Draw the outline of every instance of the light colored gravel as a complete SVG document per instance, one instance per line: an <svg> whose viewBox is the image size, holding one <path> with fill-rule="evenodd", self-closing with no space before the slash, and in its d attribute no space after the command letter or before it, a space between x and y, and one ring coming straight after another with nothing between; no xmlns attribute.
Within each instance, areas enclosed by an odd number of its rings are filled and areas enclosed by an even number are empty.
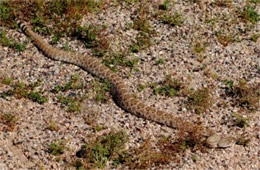
<svg viewBox="0 0 260 170"><path fill-rule="evenodd" d="M236 27L244 28L245 24L241 22L236 26L224 26L229 22L222 19L226 17L228 21L234 19L233 10L245 5L244 1L233 1L232 8L220 7L211 5L214 1L202 0L201 5L187 1L176 1L175 7L170 8L172 12L177 11L183 14L186 19L182 25L174 27L161 23L158 19L152 18L148 21L157 33L153 38L153 45L147 49L127 57L138 57L140 62L137 66L138 72L130 71L129 68L119 67L119 74L124 78L134 92L147 103L177 114L191 121L201 120L204 125L224 134L229 134L234 136L245 135L251 140L248 146L235 145L226 149L210 149L205 154L198 151L194 153L187 150L181 162L165 165L159 168L184 169L248 169L257 170L260 166L260 112L259 108L254 114L233 104L230 97L221 97L225 94L221 80L230 79L235 80L244 79L250 84L260 84L260 40L253 42L248 40L252 34L260 34L260 26L259 21L250 32L245 35L241 34L242 41L231 43L225 47L219 43L215 35L216 30L224 30L230 33L237 31ZM75 153L83 144L113 129L121 129L127 132L129 139L127 144L129 148L138 147L145 139L150 138L155 141L162 135L175 135L177 131L134 116L124 111L113 102L111 95L108 102L104 104L97 103L93 98L93 86L91 82L95 81L95 77L76 66L66 64L48 59L32 44L24 34L15 30L8 30L8 36L12 37L21 42L28 42L24 52L20 52L0 46L0 75L11 76L16 81L22 81L26 83L31 83L41 79L41 87L50 100L42 106L27 99L11 97L7 99L0 98L0 113L11 113L16 115L19 119L13 132L0 132L0 169L38 169L42 166L46 169L65 169L65 163L57 162L53 156L46 152L47 145L56 140L66 141L66 145L69 149L62 157L69 162L71 154ZM156 96L149 87L138 93L137 88L139 84L145 84L151 82L158 82L164 79L166 75L171 75L184 81L188 87L196 89L202 87L214 87L213 93L215 100L214 106L201 115L194 114L187 109L185 97L174 97ZM125 48L134 41L137 31L127 27L131 23L139 4L129 7L125 5L109 6L98 14L85 16L84 21L107 26L112 48L116 50ZM80 94L89 94L88 98L83 102L81 111L76 113L70 113L64 108L55 102L55 95L49 91L56 86L67 83L76 72L83 81L87 88L80 90ZM231 113L242 114L249 118L249 126L244 128L233 127ZM81 43L74 40L69 43L71 49L91 56L90 50L86 50ZM196 54L193 50L194 44L198 41L210 44L202 54ZM92 127L85 122L91 116L95 118L96 123L105 127L105 129L95 133ZM60 128L58 132L48 130L47 127L50 120L56 122ZM213 18L215 17L221 18L214 26L205 23L205 18ZM7 85L0 84L0 93L8 89ZM164 58L165 63L160 65L154 63L160 58ZM218 80L206 75L211 72L218 76ZM156 6L157 1L150 5L151 13L154 13L152 6ZM66 40L62 40L58 47L64 46ZM194 162L191 155L196 155L198 161ZM256 10L260 13L259 5ZM47 41L50 37L45 37ZM200 61L201 56L204 60ZM132 74L128 77L128 73Z"/></svg>

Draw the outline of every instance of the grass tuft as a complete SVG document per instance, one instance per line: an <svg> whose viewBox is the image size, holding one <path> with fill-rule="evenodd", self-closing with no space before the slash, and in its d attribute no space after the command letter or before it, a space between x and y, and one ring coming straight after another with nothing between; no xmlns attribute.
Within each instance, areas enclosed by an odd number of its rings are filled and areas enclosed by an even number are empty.
<svg viewBox="0 0 260 170"><path fill-rule="evenodd" d="M24 43L19 43L13 40L11 40L7 37L7 33L6 32L2 30L2 32L0 29L0 44L2 44L4 46L15 49L17 51L24 51L26 46Z"/></svg>
<svg viewBox="0 0 260 170"><path fill-rule="evenodd" d="M55 156L57 156L62 155L65 151L65 144L63 142L59 141L56 141L52 142L48 147L48 151L47 149L48 153L49 153Z"/></svg>
<svg viewBox="0 0 260 170"><path fill-rule="evenodd" d="M189 107L195 111L195 113L196 113L200 114L204 112L209 108L211 107L213 103L213 99L210 94L210 91L212 91L208 88L200 88L202 89L198 89L193 91L192 90L188 98L189 103Z"/></svg>
<svg viewBox="0 0 260 170"><path fill-rule="evenodd" d="M14 115L9 113L3 114L5 113L0 113L0 123L4 124L6 127L5 127L1 130L6 131L13 131L15 128L15 126L18 120L17 116Z"/></svg>
<svg viewBox="0 0 260 170"><path fill-rule="evenodd" d="M93 168L97 167L100 168L104 168L107 162L111 161L116 165L120 162L124 161L123 157L125 157L123 150L127 141L127 137L125 133L126 132L120 131L118 132L112 132L108 134L109 135L97 139L91 143L85 145L81 147L81 148L78 152L77 150L76 156L84 159L84 163L85 163L87 167L85 168Z"/></svg>
<svg viewBox="0 0 260 170"><path fill-rule="evenodd" d="M259 14L258 14L253 6L248 5L242 9L241 14L242 17L244 21L254 23L252 24L256 24L259 20L260 16L259 18Z"/></svg>

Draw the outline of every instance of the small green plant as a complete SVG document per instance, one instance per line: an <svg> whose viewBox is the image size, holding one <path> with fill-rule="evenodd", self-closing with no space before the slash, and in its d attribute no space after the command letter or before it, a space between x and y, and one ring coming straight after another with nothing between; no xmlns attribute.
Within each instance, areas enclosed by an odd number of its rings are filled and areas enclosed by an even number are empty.
<svg viewBox="0 0 260 170"><path fill-rule="evenodd" d="M11 77L2 77L4 78L0 78L2 84L8 85L12 85L11 84L13 80Z"/></svg>
<svg viewBox="0 0 260 170"><path fill-rule="evenodd" d="M83 26L77 25L77 26L69 31L72 33L68 33L72 36L75 37L79 40L84 44L86 48L90 48L93 49L93 54L96 56L103 56L109 51L109 47L110 45L109 40L103 35L103 31L104 33L106 29L104 25L103 27L92 25L87 25Z"/></svg>
<svg viewBox="0 0 260 170"><path fill-rule="evenodd" d="M40 104L42 104L48 101L48 98L43 96L38 92L34 92L30 91L32 92L27 93L27 98L31 100Z"/></svg>
<svg viewBox="0 0 260 170"><path fill-rule="evenodd" d="M113 71L116 72L118 71L118 66L125 66L131 68L129 69L134 69L138 63L139 61L139 59L137 58L131 59L127 59L126 56L129 55L125 52L119 53L115 53L111 52L110 54L106 55L103 61L103 63Z"/></svg>
<svg viewBox="0 0 260 170"><path fill-rule="evenodd" d="M106 128L104 127L106 126L100 125L96 125L94 128L95 131L98 132Z"/></svg>
<svg viewBox="0 0 260 170"><path fill-rule="evenodd" d="M217 18L206 18L205 21L205 23L213 25L214 25L220 20Z"/></svg>
<svg viewBox="0 0 260 170"><path fill-rule="evenodd" d="M54 34L51 39L51 44L53 45L58 43L62 36L60 33L56 33L58 34Z"/></svg>
<svg viewBox="0 0 260 170"><path fill-rule="evenodd" d="M250 2L255 4L259 4L260 2L260 0L251 0Z"/></svg>
<svg viewBox="0 0 260 170"><path fill-rule="evenodd" d="M73 161L72 166L73 166L78 170L83 170L85 167L83 161L79 159L75 159L77 160Z"/></svg>
<svg viewBox="0 0 260 170"><path fill-rule="evenodd" d="M0 18L1 22L0 25L2 26L7 23L9 23L13 16L12 13L13 10L8 3L8 1L0 1Z"/></svg>
<svg viewBox="0 0 260 170"><path fill-rule="evenodd" d="M167 13L162 16L160 17L162 18L160 18L163 23L166 24L173 26L181 26L185 20L185 19L180 13L176 12L172 15L171 15Z"/></svg>
<svg viewBox="0 0 260 170"><path fill-rule="evenodd" d="M234 85L234 81L232 80L225 79L224 81L223 79L223 83L230 89L233 89Z"/></svg>
<svg viewBox="0 0 260 170"><path fill-rule="evenodd" d="M236 35L234 34L229 34L227 33L225 34L220 31L217 31L216 34L217 38L219 43L223 45L225 47L229 45L231 43L235 42L235 39Z"/></svg>
<svg viewBox="0 0 260 170"><path fill-rule="evenodd" d="M251 140L250 139L243 136L241 136L237 139L236 143L237 145L241 145L245 147L245 146L249 146L248 145Z"/></svg>
<svg viewBox="0 0 260 170"><path fill-rule="evenodd" d="M140 51L145 49L151 46L152 44L151 38L150 35L144 32L139 32L139 33L136 38L136 42L131 45L130 50L131 52L136 53L140 52Z"/></svg>
<svg viewBox="0 0 260 170"><path fill-rule="evenodd" d="M254 34L253 36L252 34L251 40L255 42L256 43L260 37L260 34Z"/></svg>
<svg viewBox="0 0 260 170"><path fill-rule="evenodd" d="M156 65L160 65L165 63L165 60L163 58L159 58L156 62Z"/></svg>
<svg viewBox="0 0 260 170"><path fill-rule="evenodd" d="M51 143L48 147L48 153L49 153L55 156L58 156L63 154L65 150L65 144L63 142L59 141L55 141Z"/></svg>
<svg viewBox="0 0 260 170"><path fill-rule="evenodd" d="M6 124L6 130L4 127L4 130L9 131L13 131L18 120L18 118L14 115L9 113L3 114L5 113L0 113L0 123L4 124L5 126Z"/></svg>
<svg viewBox="0 0 260 170"><path fill-rule="evenodd" d="M77 97L69 96L65 97L60 94L60 95L57 96L57 99L59 103L61 103L62 106L67 106L67 111L70 112L76 112L80 111L81 107L81 104L80 104L83 99L83 97Z"/></svg>
<svg viewBox="0 0 260 170"><path fill-rule="evenodd" d="M232 97L235 104L237 104L252 111L257 109L259 106L259 102L260 94L258 89L258 85L248 85L246 81L244 80L239 80L236 84L231 80L224 80L224 82L227 86L226 93L227 95Z"/></svg>
<svg viewBox="0 0 260 170"><path fill-rule="evenodd" d="M157 95L164 95L172 97L173 96L179 95L181 94L183 89L184 89L184 84L182 83L177 79L173 79L169 76L166 76L165 80L164 80L157 85L153 86L153 84L149 86L154 89L154 94Z"/></svg>
<svg viewBox="0 0 260 170"><path fill-rule="evenodd" d="M199 54L204 52L206 49L208 45L208 43L204 43L198 42L194 45L193 51L194 49L194 52Z"/></svg>
<svg viewBox="0 0 260 170"><path fill-rule="evenodd" d="M96 101L99 102L107 102L109 98L108 97L108 93L111 89L112 88L112 84L111 84L108 82L102 79L96 79L98 80L94 82L94 90L96 94Z"/></svg>
<svg viewBox="0 0 260 170"><path fill-rule="evenodd" d="M7 33L5 31L1 31L0 34L0 39L1 37L0 42L3 46L7 46L7 47L11 46L11 42L9 38L7 37Z"/></svg>
<svg viewBox="0 0 260 170"><path fill-rule="evenodd" d="M232 116L234 119L234 125L240 127L240 128L244 128L244 127L248 126L248 119L242 116L243 115L236 114L232 114Z"/></svg>
<svg viewBox="0 0 260 170"><path fill-rule="evenodd" d="M249 5L248 5L244 7L241 13L242 18L246 21L255 24L259 21L259 14L255 11L254 7L253 7Z"/></svg>
<svg viewBox="0 0 260 170"><path fill-rule="evenodd" d="M165 137L165 136L161 137L156 144L156 147L152 146L152 145L149 139L144 141L139 147L130 151L130 155L125 164L127 166L131 169L148 169L152 167L162 165L166 165L171 162L176 161L176 162L180 161L179 157L181 157L186 149L191 149L192 151L201 150L203 151L205 148L203 143L201 139L203 135L202 134L203 127L199 126L195 126L191 124L187 123L183 123L183 125L180 129L177 139L175 139L169 136Z"/></svg>
<svg viewBox="0 0 260 170"><path fill-rule="evenodd" d="M9 96L12 96L16 93L12 90L8 90L6 91L5 91L1 93L1 97L5 99Z"/></svg>
<svg viewBox="0 0 260 170"><path fill-rule="evenodd" d="M18 51L23 51L25 50L25 46L27 46L23 43L19 43L13 40L11 40L7 37L7 33L4 31L0 31L0 44L2 44L2 45L7 47L12 48Z"/></svg>
<svg viewBox="0 0 260 170"><path fill-rule="evenodd" d="M191 109L194 109L195 113L196 113L200 114L204 112L209 108L211 107L213 103L213 99L210 94L210 89L208 88L200 88L202 89L198 89L193 91L192 90L188 98L189 104Z"/></svg>
<svg viewBox="0 0 260 170"><path fill-rule="evenodd" d="M46 27L45 25L46 23L44 22L46 22L44 18L42 17L44 16L35 15L37 16L35 16L31 19L32 25L32 29L34 32L38 32L42 34L49 35L50 35L51 31L50 28Z"/></svg>
<svg viewBox="0 0 260 170"><path fill-rule="evenodd" d="M234 82L235 81L226 79L222 81L227 87L226 88L226 93L230 95L233 93L234 83Z"/></svg>
<svg viewBox="0 0 260 170"><path fill-rule="evenodd" d="M215 4L220 7L230 7L232 4L232 0L216 0Z"/></svg>
<svg viewBox="0 0 260 170"><path fill-rule="evenodd" d="M169 164L173 159L174 158L170 155L164 154L161 150L157 151L156 148L152 147L150 140L145 140L139 147L133 150L131 154L127 160L125 165L131 169L148 169L154 166L155 165L162 165Z"/></svg>
<svg viewBox="0 0 260 170"><path fill-rule="evenodd" d="M71 103L68 105L68 107L67 111L70 112L76 112L80 111L81 105L79 101L75 101Z"/></svg>
<svg viewBox="0 0 260 170"><path fill-rule="evenodd" d="M108 160L109 161L120 161L119 157L122 156L124 147L125 147L125 143L127 142L127 137L125 133L126 132L120 131L118 132L112 132L106 136L105 136L101 138L97 139L91 143L85 145L81 147L81 148L76 154L77 157L84 158L84 162L90 167L87 168L92 168L96 167L100 168L104 168Z"/></svg>
<svg viewBox="0 0 260 170"><path fill-rule="evenodd" d="M6 99L9 96L15 96L19 99L22 98L26 98L32 100L34 102L38 102L36 103L42 104L48 101L48 98L42 95L43 91L39 91L39 92L34 91L34 88L40 85L40 82L38 82L27 85L22 82L14 83L10 82L10 84L9 85L13 88L1 93L1 97Z"/></svg>
<svg viewBox="0 0 260 170"><path fill-rule="evenodd" d="M85 44L86 48L93 48L98 46L97 38L98 34L99 28L92 25L86 25L82 27L80 26L78 26L74 31L73 33L72 31L72 36L74 36L78 38L80 40Z"/></svg>
<svg viewBox="0 0 260 170"><path fill-rule="evenodd" d="M75 90L84 88L84 83L82 79L80 79L78 74L74 74L69 81L64 84L63 86L59 85L55 86L53 90L52 88L52 92L54 93L63 92L70 90Z"/></svg>
<svg viewBox="0 0 260 170"><path fill-rule="evenodd" d="M139 84L137 89L139 92L143 91L146 87L147 86L143 84Z"/></svg>
<svg viewBox="0 0 260 170"><path fill-rule="evenodd" d="M133 27L133 29L149 34L153 34L152 28L148 21L148 18L144 16L147 16L145 15L140 15L142 16L138 19L134 20Z"/></svg>
<svg viewBox="0 0 260 170"><path fill-rule="evenodd" d="M255 110L259 107L259 103L260 95L258 85L248 85L245 80L239 80L238 85L235 86L233 90L233 97L236 98L236 102L241 106L245 107L251 110Z"/></svg>
<svg viewBox="0 0 260 170"><path fill-rule="evenodd" d="M170 1L168 0L164 0L162 4L159 5L159 9L162 10L168 10L170 5Z"/></svg>

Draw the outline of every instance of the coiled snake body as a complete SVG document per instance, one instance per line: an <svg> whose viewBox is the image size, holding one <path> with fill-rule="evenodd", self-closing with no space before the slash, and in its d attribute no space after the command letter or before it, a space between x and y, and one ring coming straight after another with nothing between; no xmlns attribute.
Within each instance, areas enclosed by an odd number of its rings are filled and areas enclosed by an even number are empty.
<svg viewBox="0 0 260 170"><path fill-rule="evenodd" d="M186 121L171 114L153 107L147 105L141 100L135 97L132 92L129 91L129 87L125 84L123 79L104 65L103 65L99 59L90 56L86 56L76 52L69 52L60 50L51 46L51 45L44 41L42 37L31 30L31 28L25 23L17 19L15 20L24 33L31 38L34 43L47 57L52 59L57 60L76 65L91 73L92 74L109 81L113 86L112 94L117 104L122 108L128 112L139 117L141 117L172 128L178 128L186 124L191 126L195 125L193 123ZM204 133L206 137L205 140L206 144L211 147L223 147L221 148L229 147L234 141L234 137L224 136L220 136L208 130L207 129Z"/></svg>

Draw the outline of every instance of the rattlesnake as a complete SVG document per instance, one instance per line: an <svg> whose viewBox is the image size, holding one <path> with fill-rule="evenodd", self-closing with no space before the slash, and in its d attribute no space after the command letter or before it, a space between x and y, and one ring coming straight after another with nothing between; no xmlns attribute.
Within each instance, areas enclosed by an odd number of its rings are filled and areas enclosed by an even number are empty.
<svg viewBox="0 0 260 170"><path fill-rule="evenodd" d="M185 125L189 127L195 126L195 124L191 122L181 119L183 118L176 117L172 114L147 105L140 99L139 99L131 92L130 92L129 88L125 83L123 79L113 72L107 67L98 59L90 56L86 56L76 52L67 51L63 51L53 47L51 45L44 41L42 37L31 30L31 29L27 24L23 22L18 19L15 19L18 25L25 34L31 38L34 43L47 57L52 59L57 60L76 65L91 73L92 74L109 81L113 87L111 92L114 98L116 103L122 108L128 112L136 116L141 117L160 124L173 128L179 128ZM205 137L205 142L208 146L213 147L219 147L223 148L231 146L235 140L233 137L227 136L221 136L208 129L204 129L203 134Z"/></svg>

